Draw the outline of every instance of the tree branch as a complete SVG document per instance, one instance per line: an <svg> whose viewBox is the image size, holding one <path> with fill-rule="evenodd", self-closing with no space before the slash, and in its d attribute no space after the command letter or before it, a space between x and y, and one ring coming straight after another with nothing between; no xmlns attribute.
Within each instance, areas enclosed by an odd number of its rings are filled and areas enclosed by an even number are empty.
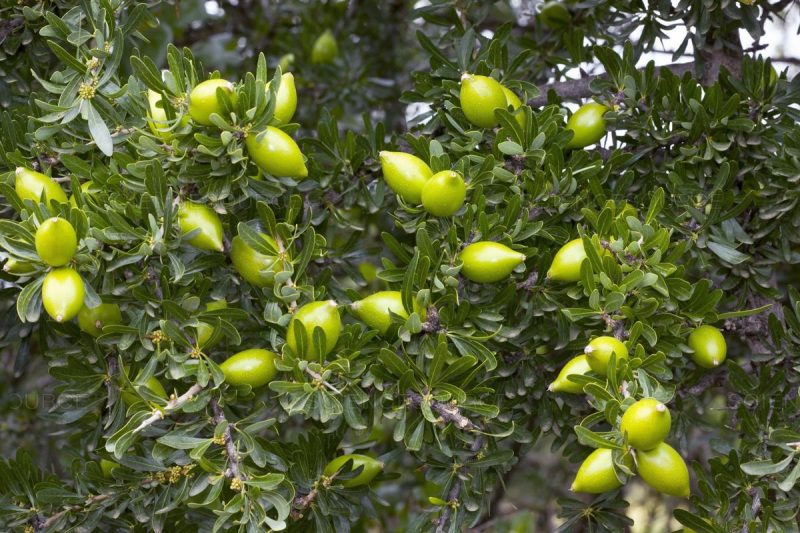
<svg viewBox="0 0 800 533"><path fill-rule="evenodd" d="M446 525L450 518L454 509L458 506L458 499L462 486L462 479L456 475L456 478L448 494L448 503L444 508L437 522L436 533L444 533ZM475 439L470 447L471 455L474 455L483 445L483 437L481 436Z"/></svg>
<svg viewBox="0 0 800 533"><path fill-rule="evenodd" d="M101 494L90 497L87 501L86 504L82 506L78 505L69 507L61 511L54 514L45 520L39 518L39 522L34 527L35 532L41 531L53 526L62 516L72 511L83 510L95 503L108 499L112 495L108 494Z"/></svg>
<svg viewBox="0 0 800 533"><path fill-rule="evenodd" d="M203 387L198 384L194 384L181 396L169 400L166 407L163 409L154 410L153 414L142 422L132 433L138 433L145 429L156 422L164 419L165 415L170 413L179 409L189 401L195 397L198 393L202 391Z"/></svg>
<svg viewBox="0 0 800 533"><path fill-rule="evenodd" d="M241 472L235 443L232 436L231 424L227 422L223 411L214 397L211 401L211 405L214 415L212 420L216 426L221 423L225 423L225 428L223 432L223 438L226 451L229 461L229 467L225 473L225 477L236 479L243 480L247 477Z"/></svg>
<svg viewBox="0 0 800 533"><path fill-rule="evenodd" d="M406 401L408 405L417 408L425 401L429 402L432 411L439 415L443 422L450 422L456 425L459 429L471 431L476 431L480 429L468 418L461 414L460 410L456 405L449 403L441 402L431 399L427 399L420 394L410 390L406 392Z"/></svg>

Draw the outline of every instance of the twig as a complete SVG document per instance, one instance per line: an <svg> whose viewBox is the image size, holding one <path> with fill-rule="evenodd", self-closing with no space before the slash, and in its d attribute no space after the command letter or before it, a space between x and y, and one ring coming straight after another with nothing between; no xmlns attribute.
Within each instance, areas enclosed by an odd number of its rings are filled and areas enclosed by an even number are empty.
<svg viewBox="0 0 800 533"><path fill-rule="evenodd" d="M444 507L443 511L437 522L436 533L444 533L446 525L450 518L454 509L458 504L458 499L462 486L462 479L456 475L456 478L448 494L448 505ZM473 442L470 448L471 455L474 455L483 445L483 436L478 436Z"/></svg>
<svg viewBox="0 0 800 533"><path fill-rule="evenodd" d="M109 498L111 494L99 494L88 499L85 505L81 506L78 505L67 508L51 516L42 522L38 523L35 527L35 531L39 531L44 530L54 525L62 516L71 511L82 510L91 505Z"/></svg>
<svg viewBox="0 0 800 533"><path fill-rule="evenodd" d="M409 406L418 407L424 402L429 402L432 411L439 415L443 422L451 422L461 429L471 431L476 431L480 429L468 418L461 414L460 410L455 404L442 402L437 401L431 398L427 398L416 392L410 390L406 392L406 401Z"/></svg>
<svg viewBox="0 0 800 533"><path fill-rule="evenodd" d="M326 381L322 376L322 375L310 369L310 368L306 367L305 370L308 374L318 382L336 394L341 395L342 391L337 388L333 385Z"/></svg>
<svg viewBox="0 0 800 533"><path fill-rule="evenodd" d="M156 422L164 419L165 415L179 409L189 401L204 388L198 384L194 384L181 396L169 400L165 408L154 410L153 414L142 422L132 433L137 433L145 429Z"/></svg>
<svg viewBox="0 0 800 533"><path fill-rule="evenodd" d="M223 432L223 438L227 455L229 460L229 467L225 473L225 477L243 480L247 477L241 472L235 443L232 434L231 424L227 422L223 411L215 398L211 398L211 405L214 415L212 420L215 425L219 425L221 423L225 423L225 428Z"/></svg>
<svg viewBox="0 0 800 533"><path fill-rule="evenodd" d="M275 240L277 245L281 260L283 260L285 253L285 248L282 239L276 235ZM297 308L297 301L292 299L289 303L289 312L294 313ZM286 280L285 285L290 288L294 288L294 284L291 279L291 278Z"/></svg>
<svg viewBox="0 0 800 533"><path fill-rule="evenodd" d="M426 321L422 323L421 327L423 332L428 333L438 333L444 331L440 323L438 311L435 306L429 306L426 312Z"/></svg>

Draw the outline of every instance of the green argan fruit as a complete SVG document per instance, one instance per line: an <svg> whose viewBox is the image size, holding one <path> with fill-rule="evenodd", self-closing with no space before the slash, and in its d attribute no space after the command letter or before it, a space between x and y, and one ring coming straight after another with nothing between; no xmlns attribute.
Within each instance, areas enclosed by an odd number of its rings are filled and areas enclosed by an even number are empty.
<svg viewBox="0 0 800 533"><path fill-rule="evenodd" d="M334 35L331 30L326 30L318 37L313 45L311 53L311 60L312 64L332 63L339 53L338 44Z"/></svg>
<svg viewBox="0 0 800 533"><path fill-rule="evenodd" d="M558 1L548 1L541 5L539 13L539 19L548 27L555 30L564 29L571 21L571 14L564 4Z"/></svg>
<svg viewBox="0 0 800 533"><path fill-rule="evenodd" d="M280 85L277 91L273 118L277 124L285 124L290 122L295 113L297 105L297 96L295 83L293 73L282 73ZM270 83L267 83L266 87L269 92Z"/></svg>
<svg viewBox="0 0 800 533"><path fill-rule="evenodd" d="M51 266L63 266L70 262L74 255L77 249L77 236L75 230L68 220L58 217L53 217L44 221L37 230L35 236L35 245L37 253L44 262Z"/></svg>
<svg viewBox="0 0 800 533"><path fill-rule="evenodd" d="M504 94L506 98L506 107L511 107L515 111L522 106L522 102L518 96L512 91L505 86L501 85ZM524 128L526 124L526 117L523 113L519 113L515 115L515 120Z"/></svg>
<svg viewBox="0 0 800 533"><path fill-rule="evenodd" d="M690 491L690 485L688 468L679 454L668 444L662 442L650 451L638 451L636 455L637 459L637 472L647 484L661 493L683 498L688 498Z"/></svg>
<svg viewBox="0 0 800 533"><path fill-rule="evenodd" d="M358 270L359 272L367 283L371 283L377 279L377 275L379 271L378 267L371 263L367 262L362 262L358 264Z"/></svg>
<svg viewBox="0 0 800 533"><path fill-rule="evenodd" d="M146 381L144 386L157 396L164 399L168 399L168 395L162 384L155 376L152 376ZM125 405L129 406L141 401L141 397L134 391L126 390L121 393L121 397Z"/></svg>
<svg viewBox="0 0 800 533"><path fill-rule="evenodd" d="M233 355L219 365L225 376L225 381L232 385L248 385L254 389L266 384L272 380L278 371L273 363L276 356L273 352L263 349L248 349Z"/></svg>
<svg viewBox="0 0 800 533"><path fill-rule="evenodd" d="M183 201L178 208L178 224L182 235L186 235L194 231L199 230L196 234L187 240L188 243L203 250L214 251L224 251L222 223L217 213L208 206L188 201Z"/></svg>
<svg viewBox="0 0 800 533"><path fill-rule="evenodd" d="M210 79L200 83L189 93L189 113L193 120L199 124L209 126L214 124L210 121L210 116L215 113L219 115L223 112L222 106L218 100L216 91L219 88L228 93L232 103L236 102L236 95L234 91L234 87L232 83L223 79Z"/></svg>
<svg viewBox="0 0 800 533"><path fill-rule="evenodd" d="M525 255L510 248L500 243L487 241L479 241L465 247L459 255L463 263L461 273L469 280L480 283L492 283L505 279L510 275L514 268L526 259Z"/></svg>
<svg viewBox="0 0 800 533"><path fill-rule="evenodd" d="M495 109L504 109L507 104L506 96L500 83L492 78L485 76L466 73L461 76L460 102L462 110L469 121L478 127L489 128L496 126L499 122L495 115Z"/></svg>
<svg viewBox="0 0 800 533"><path fill-rule="evenodd" d="M202 348L208 346L208 342L214 332L214 325L202 322L197 327L197 345ZM227 308L227 301L223 299L224 300L212 300L206 304L206 310L209 311L218 310Z"/></svg>
<svg viewBox="0 0 800 533"><path fill-rule="evenodd" d="M35 266L31 263L17 260L9 257L3 265L3 269L6 273L22 276L29 274L35 271Z"/></svg>
<svg viewBox="0 0 800 533"><path fill-rule="evenodd" d="M587 257L584 247L582 238L578 238L568 242L560 248L554 257L551 265L547 273L547 278L552 280L566 282L577 282L580 278L581 264Z"/></svg>
<svg viewBox="0 0 800 533"><path fill-rule="evenodd" d="M83 306L85 293L83 282L80 276L73 268L55 268L45 276L42 287L42 299L44 307L50 316L58 322L65 322L75 317Z"/></svg>
<svg viewBox="0 0 800 533"><path fill-rule="evenodd" d="M646 451L654 448L665 439L669 432L671 424L671 416L669 410L664 404L653 398L646 398L638 401L626 410L621 419L620 430L623 435L627 435L627 443L638 451Z"/></svg>
<svg viewBox="0 0 800 533"><path fill-rule="evenodd" d="M288 71L293 65L295 61L295 55L291 53L287 53L279 59L278 66L282 72Z"/></svg>
<svg viewBox="0 0 800 533"><path fill-rule="evenodd" d="M122 324L122 318L120 309L117 304L109 303L102 303L94 308L90 308L84 305L78 313L78 323L81 330L95 337L100 336L103 332L103 327L109 325Z"/></svg>
<svg viewBox="0 0 800 533"><path fill-rule="evenodd" d="M309 303L301 307L294 315L289 324L287 332L287 343L294 353L300 357L307 359L316 359L313 343L313 332L316 327L321 327L325 334L325 344L322 355L322 359L332 351L338 340L342 325L336 302L332 300ZM305 346L304 352L300 353L296 338L295 325L299 322L304 326L305 332L304 342Z"/></svg>
<svg viewBox="0 0 800 533"><path fill-rule="evenodd" d="M703 325L693 330L689 336L688 343L693 352L691 356L694 362L699 366L705 368L715 368L725 361L727 352L727 347L725 339L720 330L712 326L707 325Z"/></svg>
<svg viewBox="0 0 800 533"><path fill-rule="evenodd" d="M290 136L278 128L271 126L267 126L266 131L259 133L250 133L245 140L249 155L253 161L262 171L277 177L304 178L308 176L308 171L302 154L298 146Z"/></svg>
<svg viewBox="0 0 800 533"><path fill-rule="evenodd" d="M93 181L89 180L81 184L80 188L83 196L92 196L96 193L100 191L100 189L96 187ZM74 192L69 198L69 202L72 207L78 207L77 203Z"/></svg>
<svg viewBox="0 0 800 533"><path fill-rule="evenodd" d="M584 461L579 468L570 490L576 492L596 494L607 492L621 487L622 485L615 472L613 462L613 452L609 449L600 448L593 451Z"/></svg>
<svg viewBox="0 0 800 533"><path fill-rule="evenodd" d="M27 199L38 203L43 193L45 196L45 202L49 205L50 201L54 200L59 203L67 202L67 197L61 186L48 176L39 172L23 167L17 167L15 173L15 190L17 194L23 201Z"/></svg>
<svg viewBox="0 0 800 533"><path fill-rule="evenodd" d="M600 336L589 342L584 351L587 357L587 361L591 369L598 374L605 376L607 375L607 367L611 357L612 353L616 354L617 361L628 356L628 351L626 346L616 338L608 336Z"/></svg>
<svg viewBox="0 0 800 533"><path fill-rule="evenodd" d="M272 286L274 282L274 275L282 271L283 267L280 255L266 255L257 251L246 243L240 236L235 236L231 244L231 260L236 271L249 283L257 287L265 287ZM262 233L261 235L265 242L277 250L277 245L274 239L268 235Z"/></svg>
<svg viewBox="0 0 800 533"><path fill-rule="evenodd" d="M379 155L384 178L391 189L408 203L417 204L421 202L422 191L425 184L433 174L428 164L416 156L402 152L381 151Z"/></svg>
<svg viewBox="0 0 800 533"><path fill-rule="evenodd" d="M361 300L354 302L351 307L358 318L371 327L379 331L385 335L391 330L392 325L390 312L395 314L404 319L407 319L409 315L405 309L402 302L402 294L398 291L382 291L373 294ZM425 309L420 309L414 300L414 311L418 313L421 320L425 320Z"/></svg>
<svg viewBox="0 0 800 533"><path fill-rule="evenodd" d="M329 477L335 474L350 460L352 460L352 469L348 471L354 471L362 467L364 468L355 477L339 482L343 487L354 487L364 485L369 483L383 470L384 464L381 462L369 456L358 454L345 454L334 459L325 467L324 474Z"/></svg>
<svg viewBox="0 0 800 533"><path fill-rule="evenodd" d="M587 373L591 370L585 355L578 355L566 363L559 373L555 380L549 385L548 390L552 392L558 392L574 394L579 394L583 393L583 386L568 379L569 375L583 375Z"/></svg>
<svg viewBox="0 0 800 533"><path fill-rule="evenodd" d="M569 119L567 123L566 129L573 131L573 137L565 147L570 149L581 148L594 144L601 140L605 134L605 121L603 116L608 110L607 106L594 102L590 102L580 107Z"/></svg>
<svg viewBox="0 0 800 533"><path fill-rule="evenodd" d="M442 171L435 174L426 181L423 185L421 193L421 198L422 204L426 211L434 216L445 217L455 214L463 205L466 197L466 186L462 177L458 172L450 171Z"/></svg>
<svg viewBox="0 0 800 533"><path fill-rule="evenodd" d="M112 470L115 468L120 467L119 463L110 460L104 459L100 459L99 465L104 477L108 478L112 478Z"/></svg>

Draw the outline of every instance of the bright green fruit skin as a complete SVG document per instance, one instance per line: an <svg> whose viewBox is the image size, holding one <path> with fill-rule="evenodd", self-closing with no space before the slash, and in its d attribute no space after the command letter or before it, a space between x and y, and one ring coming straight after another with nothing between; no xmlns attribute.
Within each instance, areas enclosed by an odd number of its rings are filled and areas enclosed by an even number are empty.
<svg viewBox="0 0 800 533"><path fill-rule="evenodd" d="M168 399L168 395L162 384L160 382L155 376L151 376L145 383L146 388L148 389L157 396L164 399ZM121 397L125 405L129 406L141 400L140 396L134 392L128 391L122 391Z"/></svg>
<svg viewBox="0 0 800 533"><path fill-rule="evenodd" d="M262 171L277 177L305 178L309 175L301 152L298 146L290 136L278 128L268 125L263 133L250 133L245 140L249 155L253 161Z"/></svg>
<svg viewBox="0 0 800 533"><path fill-rule="evenodd" d="M51 200L61 203L67 202L67 197L61 186L52 179L46 175L24 167L17 167L15 173L15 190L17 194L23 201L27 199L38 203L43 192L45 196L45 201L48 205Z"/></svg>
<svg viewBox="0 0 800 533"><path fill-rule="evenodd" d="M120 466L119 463L105 459L101 459L99 463L102 472L104 477L108 478L112 477L112 470Z"/></svg>
<svg viewBox="0 0 800 533"><path fill-rule="evenodd" d="M293 65L295 61L295 54L289 53L282 56L279 60L278 66L282 72L286 72Z"/></svg>
<svg viewBox="0 0 800 533"><path fill-rule="evenodd" d="M35 245L37 253L44 262L51 266L63 266L70 262L74 255L77 249L77 236L75 230L68 220L58 217L53 217L44 221L37 230L35 236Z"/></svg>
<svg viewBox="0 0 800 533"><path fill-rule="evenodd" d="M442 171L435 174L426 181L423 186L421 192L421 202L426 211L434 216L445 217L453 215L463 206L466 196L466 186L462 177L458 172L450 171Z"/></svg>
<svg viewBox="0 0 800 533"><path fill-rule="evenodd" d="M618 488L622 486L614 471L612 450L600 448L594 451L587 457L581 465L571 486L571 490L575 492L597 494L607 492Z"/></svg>
<svg viewBox="0 0 800 533"><path fill-rule="evenodd" d="M83 282L79 274L73 268L57 268L48 273L44 279L42 287L42 299L44 307L50 316L58 322L65 322L75 317L83 306L85 293Z"/></svg>
<svg viewBox="0 0 800 533"><path fill-rule="evenodd" d="M333 62L333 60L339 55L339 50L337 41L331 30L325 30L317 39L313 45L311 53L311 60L312 64L320 64Z"/></svg>
<svg viewBox="0 0 800 533"><path fill-rule="evenodd" d="M170 141L173 137L173 133L170 128L170 123L163 105L159 105L162 100L161 94L148 88L148 102L149 106L147 122L153 134L165 141ZM189 115L183 115L180 120L180 125L183 126L189 123Z"/></svg>
<svg viewBox="0 0 800 533"><path fill-rule="evenodd" d="M401 292L397 291L382 291L373 294L361 300L354 302L351 307L358 318L371 327L378 330L383 334L387 334L390 330L392 326L390 311L403 319L407 319L409 315L406 311L403 305ZM421 320L425 320L425 311L419 308L414 300L414 311L419 314Z"/></svg>
<svg viewBox="0 0 800 533"><path fill-rule="evenodd" d="M468 280L479 283L491 283L500 281L508 277L516 266L526 259L525 255L497 242L481 241L470 244L461 251L460 258L463 264L461 272Z"/></svg>
<svg viewBox="0 0 800 533"><path fill-rule="evenodd" d="M294 78L292 73L286 73L281 75L281 81L277 92L274 112L273 117L277 124L285 124L290 122L295 113L297 105L297 96ZM269 90L270 83L265 86Z"/></svg>
<svg viewBox="0 0 800 533"><path fill-rule="evenodd" d="M585 355L578 355L566 363L559 373L555 380L549 385L548 390L552 392L557 392L573 394L579 394L583 393L583 386L569 380L567 376L574 375L583 375L587 373L591 370Z"/></svg>
<svg viewBox="0 0 800 533"><path fill-rule="evenodd" d="M426 182L432 177L433 173L429 166L421 159L413 155L402 152L381 151L379 155L384 178L390 188L407 202L418 205L421 201L423 188Z"/></svg>
<svg viewBox="0 0 800 533"><path fill-rule="evenodd" d="M209 126L213 125L209 117L215 113L222 114L222 107L217 98L216 89L220 88L229 94L232 103L235 103L236 97L233 84L227 80L219 79L211 79L199 83L191 92L189 96L189 113L193 120L199 124Z"/></svg>
<svg viewBox="0 0 800 533"><path fill-rule="evenodd" d="M34 265L30 263L17 260L13 258L8 258L2 267L4 271L10 274L18 275L22 276L23 275L29 274L35 271Z"/></svg>
<svg viewBox="0 0 800 533"><path fill-rule="evenodd" d="M214 332L214 326L210 325L211 324L201 322L197 328L197 345L200 347L206 347L210 338ZM227 300L215 300L206 304L206 310L210 311L228 308Z"/></svg>
<svg viewBox="0 0 800 533"><path fill-rule="evenodd" d="M605 121L603 117L604 113L608 111L607 107L601 104L594 102L590 102L580 107L569 119L567 123L566 129L573 131L574 135L566 146L569 149L580 148L597 143L605 134Z"/></svg>
<svg viewBox="0 0 800 533"><path fill-rule="evenodd" d="M504 86L501 85L504 94L506 98L506 107L510 106L515 112L522 104L520 98L512 91ZM526 124L526 119L525 115L520 113L515 115L515 120L524 128Z"/></svg>
<svg viewBox="0 0 800 533"><path fill-rule="evenodd" d="M580 271L582 263L587 257L584 247L582 238L577 238L563 245L557 252L547 273L547 278L552 280L566 282L576 282L580 280Z"/></svg>
<svg viewBox="0 0 800 533"><path fill-rule="evenodd" d="M621 421L620 430L623 435L627 435L628 444L637 450L643 451L652 450L667 437L671 424L671 414L664 404L653 398L646 398L638 401L626 410Z"/></svg>
<svg viewBox="0 0 800 533"><path fill-rule="evenodd" d="M584 351L587 357L587 361L591 369L598 374L605 376L607 375L607 369L612 353L615 353L617 360L628 357L628 351L625 345L620 341L613 337L607 336L600 336L589 342Z"/></svg>
<svg viewBox="0 0 800 533"><path fill-rule="evenodd" d="M287 332L287 343L294 353L303 358L308 359L316 358L313 346L313 332L316 327L321 327L325 334L326 339L323 354L323 358L332 351L338 340L342 325L336 302L332 300L309 303L303 306L297 311L290 321ZM305 330L305 353L300 353L296 342L295 327L296 322L302 323Z"/></svg>
<svg viewBox="0 0 800 533"><path fill-rule="evenodd" d="M508 103L501 84L497 81L490 77L465 73L461 78L460 101L462 110L469 121L478 127L489 128L496 126L499 122L495 115L495 109L504 109Z"/></svg>
<svg viewBox="0 0 800 533"><path fill-rule="evenodd" d="M231 260L236 271L249 283L258 287L266 287L274 285L274 275L269 275L267 271L278 273L283 270L282 262L278 256L264 255L249 246L241 237L235 236L231 244ZM278 249L274 238L262 233L263 239L273 248Z"/></svg>
<svg viewBox="0 0 800 533"><path fill-rule="evenodd" d="M542 5L539 14L539 19L547 26L552 29L562 29L570 23L571 19L571 15L567 8L559 1L549 1Z"/></svg>
<svg viewBox="0 0 800 533"><path fill-rule="evenodd" d="M240 352L230 357L219 365L225 376L225 381L232 385L248 385L254 389L270 382L275 376L277 372L274 362L276 356L273 352L263 349L249 349Z"/></svg>
<svg viewBox="0 0 800 533"><path fill-rule="evenodd" d="M207 206L184 200L180 205L178 212L178 221L181 234L185 235L199 228L199 232L189 239L188 243L203 250L214 251L224 251L222 223L217 213Z"/></svg>
<svg viewBox="0 0 800 533"><path fill-rule="evenodd" d="M343 487L354 487L367 484L373 480L382 470L384 466L383 463L369 456L358 454L347 454L336 458L329 463L324 470L324 474L329 477L335 474L347 461L352 459L352 470L356 470L363 465L363 470L353 478L340 482Z"/></svg>
<svg viewBox="0 0 800 533"><path fill-rule="evenodd" d="M699 366L705 368L715 368L725 361L727 352L727 347L725 339L720 330L712 326L706 325L702 325L694 330L689 336L688 343L693 352L691 356L694 362Z"/></svg>
<svg viewBox="0 0 800 533"><path fill-rule="evenodd" d="M690 485L688 469L683 459L671 446L663 442L656 446L652 451L637 451L637 472L647 484L661 493L687 499L690 493Z"/></svg>
<svg viewBox="0 0 800 533"><path fill-rule="evenodd" d="M117 304L107 303L102 303L94 308L90 308L84 305L78 313L78 325L81 330L95 337L100 336L103 332L103 327L109 325L122 324L122 318L120 309Z"/></svg>
<svg viewBox="0 0 800 533"><path fill-rule="evenodd" d="M81 191L84 196L91 196L100 191L95 185L93 181L90 180L83 183L80 187ZM72 207L78 207L77 203L74 192L69 198L69 202Z"/></svg>

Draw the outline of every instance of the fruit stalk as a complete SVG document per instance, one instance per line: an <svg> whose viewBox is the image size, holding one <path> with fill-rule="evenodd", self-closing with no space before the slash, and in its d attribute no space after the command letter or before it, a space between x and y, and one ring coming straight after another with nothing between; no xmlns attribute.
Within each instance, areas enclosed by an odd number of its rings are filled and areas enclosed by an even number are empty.
<svg viewBox="0 0 800 533"><path fill-rule="evenodd" d="M140 432L160 420L163 420L166 415L179 409L204 389L200 384L194 384L183 394L179 397L170 399L167 403L166 408L154 410L153 414L142 422L133 432L135 434Z"/></svg>

